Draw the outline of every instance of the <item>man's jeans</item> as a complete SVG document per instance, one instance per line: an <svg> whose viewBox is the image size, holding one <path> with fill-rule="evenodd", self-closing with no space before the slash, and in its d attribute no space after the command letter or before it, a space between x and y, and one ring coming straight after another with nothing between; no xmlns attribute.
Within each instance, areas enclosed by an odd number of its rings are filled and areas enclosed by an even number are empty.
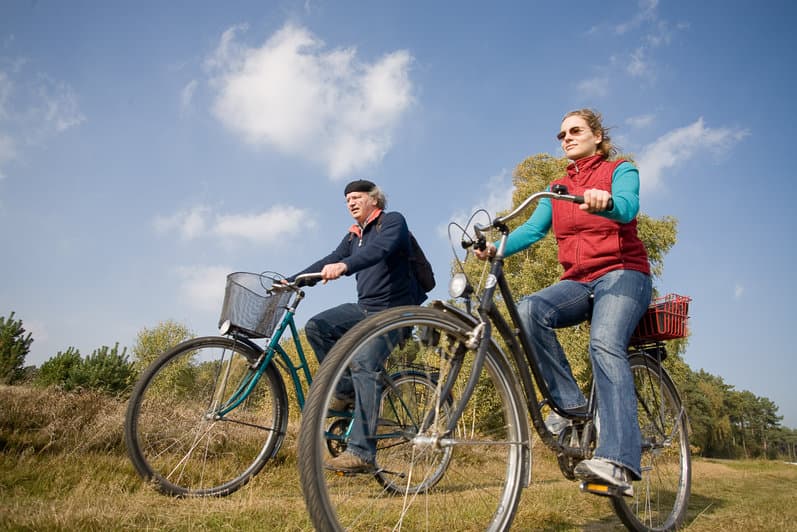
<svg viewBox="0 0 797 532"><path fill-rule="evenodd" d="M525 333L531 344L552 397L558 406L567 410L585 406L588 402L578 387L554 329L576 325L589 318L590 294L595 294L591 320L589 350L596 387L600 427L595 457L602 458L627 468L635 478L640 479L641 437L638 426L634 383L627 357L627 346L632 333L650 303L652 284L649 276L633 270L615 270L591 282L562 281L524 298L518 304L520 319Z"/></svg>
<svg viewBox="0 0 797 532"><path fill-rule="evenodd" d="M376 339L361 347L359 353L353 358L348 371L337 384L335 393L341 397L355 395L354 423L346 449L370 463L375 463L376 447L376 439L368 436L376 433L376 424L383 385L380 375L385 360L389 355L398 340L398 334L394 332ZM343 304L322 312L309 320L305 327L306 336L320 363L339 339L348 331L367 316L368 312L358 304Z"/></svg>

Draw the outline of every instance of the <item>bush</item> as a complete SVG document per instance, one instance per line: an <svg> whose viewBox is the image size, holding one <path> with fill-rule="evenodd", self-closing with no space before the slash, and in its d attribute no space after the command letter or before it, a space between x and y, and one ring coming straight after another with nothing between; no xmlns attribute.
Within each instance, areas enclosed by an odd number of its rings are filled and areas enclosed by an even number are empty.
<svg viewBox="0 0 797 532"><path fill-rule="evenodd" d="M65 352L59 352L53 357L42 364L35 379L35 383L41 386L56 386L66 390L70 390L74 389L78 386L76 378L77 369L82 363L80 352L73 347L69 347Z"/></svg>
<svg viewBox="0 0 797 532"><path fill-rule="evenodd" d="M131 388L134 375L132 364L128 360L125 348L119 353L119 346L117 342L112 350L105 346L96 350L77 367L77 378L79 386L84 389L102 391L115 395L125 393Z"/></svg>
<svg viewBox="0 0 797 532"><path fill-rule="evenodd" d="M66 352L59 352L56 356L42 364L36 379L37 384L45 386L56 386L65 391L80 390L94 390L116 395L127 392L131 387L134 377L133 365L128 361L125 347L120 354L118 342L112 349L104 346L96 350L87 358L83 359L78 350L72 347L68 348Z"/></svg>
<svg viewBox="0 0 797 532"><path fill-rule="evenodd" d="M0 383L5 384L12 384L21 378L23 374L23 367L26 355L29 353L30 346L33 340L29 332L25 337L25 330L22 326L22 320L14 320L14 312L12 311L9 317L0 317Z"/></svg>

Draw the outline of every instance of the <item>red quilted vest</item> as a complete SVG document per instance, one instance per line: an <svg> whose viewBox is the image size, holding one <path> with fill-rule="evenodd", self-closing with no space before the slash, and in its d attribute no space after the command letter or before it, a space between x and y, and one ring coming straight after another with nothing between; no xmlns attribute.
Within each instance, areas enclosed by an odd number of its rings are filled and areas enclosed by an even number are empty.
<svg viewBox="0 0 797 532"><path fill-rule="evenodd" d="M558 258L565 270L562 279L590 282L608 272L619 269L628 269L650 274L650 266L644 245L637 235L637 219L625 224L580 210L578 204L562 201L553 201L553 230L558 243ZM589 188L612 191L612 176L615 168L624 161L607 161L599 154L581 159L569 165L566 176L550 184L564 184L570 194L581 195Z"/></svg>

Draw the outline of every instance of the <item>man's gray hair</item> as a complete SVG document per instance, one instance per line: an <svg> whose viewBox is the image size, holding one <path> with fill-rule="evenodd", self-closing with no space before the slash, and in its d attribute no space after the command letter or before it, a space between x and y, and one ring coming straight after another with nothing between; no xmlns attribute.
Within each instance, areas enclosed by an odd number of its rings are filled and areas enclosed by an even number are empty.
<svg viewBox="0 0 797 532"><path fill-rule="evenodd" d="M377 208L384 210L387 205L387 200L386 196L382 190L378 186L374 186L372 190L369 192L369 196L375 199L377 203Z"/></svg>

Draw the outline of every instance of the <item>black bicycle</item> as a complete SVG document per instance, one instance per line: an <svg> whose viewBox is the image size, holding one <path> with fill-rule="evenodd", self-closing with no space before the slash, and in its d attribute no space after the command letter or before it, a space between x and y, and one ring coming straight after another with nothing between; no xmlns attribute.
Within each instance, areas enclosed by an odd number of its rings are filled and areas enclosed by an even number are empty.
<svg viewBox="0 0 797 532"><path fill-rule="evenodd" d="M472 287L464 274L453 275L450 287L452 297L464 297L465 309L437 300L427 307L401 307L381 312L360 323L338 342L316 373L303 415L299 439L299 469L305 501L316 530L425 529L507 530L513 522L523 488L530 485L532 449L529 419L544 444L555 451L563 476L575 480L574 465L592 456L597 435L595 387L590 382L588 412L574 415L558 406L552 398L524 335L519 334L518 313L504 273L503 249L509 230L507 223L539 198L580 202L584 199L559 190L533 193L517 209L485 226L475 226L475 238L463 237L463 246L485 245L484 231L492 227L502 235L475 312L471 312ZM582 490L609 497L617 515L629 529L649 531L674 530L684 521L690 492L691 472L686 413L674 383L661 364L667 353L663 341L684 336L689 298L669 296L653 304L636 329L628 355L636 387L639 427L642 434L642 479L633 483L633 498L624 497L611 486L592 481L581 483ZM347 372L349 365L368 344L393 333L408 339L393 349L384 365L392 372L412 361L413 372L425 374L435 385L416 410L423 413L416 425L404 424L405 432L393 443L405 449L401 463L383 463L377 452L377 472L394 487L404 484L423 487L415 490L378 489L368 475L344 475L323 469L329 454L326 435L330 420L329 405L337 382ZM547 429L542 414L546 405L571 422L558 436ZM510 318L504 318L494 300L499 293ZM384 381L385 394L394 384ZM437 467L445 455L445 470Z"/></svg>

